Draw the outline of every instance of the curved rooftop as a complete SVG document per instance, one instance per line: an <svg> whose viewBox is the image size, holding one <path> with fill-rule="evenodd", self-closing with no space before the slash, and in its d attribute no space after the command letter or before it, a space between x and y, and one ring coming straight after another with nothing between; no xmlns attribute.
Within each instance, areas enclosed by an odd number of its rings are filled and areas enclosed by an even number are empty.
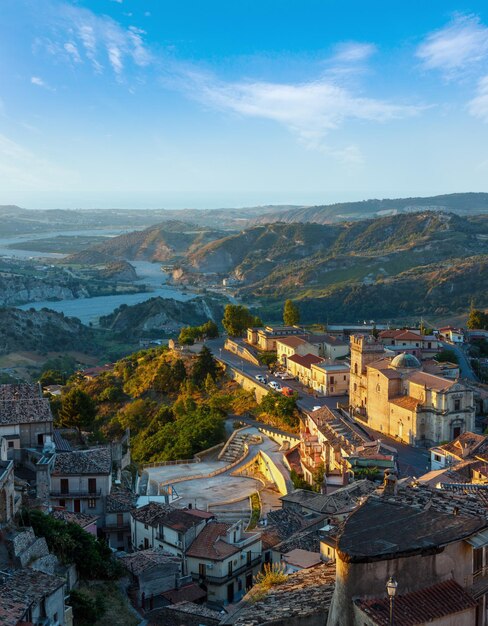
<svg viewBox="0 0 488 626"><path fill-rule="evenodd" d="M419 360L413 355L408 353L403 352L395 357L391 362L391 367L399 369L416 368L421 368L421 364Z"/></svg>

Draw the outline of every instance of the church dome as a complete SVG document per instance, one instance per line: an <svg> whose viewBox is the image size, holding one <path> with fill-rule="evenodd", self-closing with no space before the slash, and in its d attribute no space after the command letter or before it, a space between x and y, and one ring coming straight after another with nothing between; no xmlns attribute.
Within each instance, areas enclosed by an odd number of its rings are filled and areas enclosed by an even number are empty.
<svg viewBox="0 0 488 626"><path fill-rule="evenodd" d="M421 365L419 361L414 355L410 354L403 352L405 353L398 354L391 362L391 367L399 369L417 368L421 368Z"/></svg>

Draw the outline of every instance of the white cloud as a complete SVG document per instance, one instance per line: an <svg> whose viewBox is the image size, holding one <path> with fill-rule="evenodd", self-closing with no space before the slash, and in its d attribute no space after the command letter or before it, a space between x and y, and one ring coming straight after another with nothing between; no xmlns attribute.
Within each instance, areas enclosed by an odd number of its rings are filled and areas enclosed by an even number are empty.
<svg viewBox="0 0 488 626"><path fill-rule="evenodd" d="M71 42L66 42L63 47L65 51L69 54L71 59L76 63L82 63L81 57L79 53L78 49L75 43Z"/></svg>
<svg viewBox="0 0 488 626"><path fill-rule="evenodd" d="M345 42L338 44L335 48L335 53L332 60L341 63L355 63L364 61L371 57L377 50L376 46L370 43L350 42Z"/></svg>
<svg viewBox="0 0 488 626"><path fill-rule="evenodd" d="M468 104L468 110L471 115L482 120L483 122L488 123L488 75L479 80L476 95Z"/></svg>
<svg viewBox="0 0 488 626"><path fill-rule="evenodd" d="M413 116L420 112L423 107L391 103L387 101L355 95L349 90L325 79L297 84L260 82L223 83L210 76L188 70L186 74L188 82L185 88L188 94L206 104L244 116L268 119L279 123L295 134L310 147L318 147L327 133L340 127L348 120L361 120L381 122Z"/></svg>
<svg viewBox="0 0 488 626"><path fill-rule="evenodd" d="M46 39L42 42L46 51L55 56L63 55L72 62L79 64L87 61L98 75L103 73L106 67L110 67L118 79L122 79L123 73L127 64L132 64L138 67L145 67L151 63L152 57L143 40L144 31L134 27L126 28L108 16L97 15L87 9L67 4L53 5L52 27L54 31L54 39ZM35 47L39 47L38 40Z"/></svg>
<svg viewBox="0 0 488 626"><path fill-rule="evenodd" d="M447 79L459 77L463 71L473 66L477 65L488 57L488 28L481 23L479 17L472 15L457 15L447 26L428 35L426 39L418 48L416 52L417 57L421 59L424 68L431 70L440 70Z"/></svg>
<svg viewBox="0 0 488 626"><path fill-rule="evenodd" d="M41 78L37 76L32 76L30 80L31 84L35 85L53 92L53 89Z"/></svg>

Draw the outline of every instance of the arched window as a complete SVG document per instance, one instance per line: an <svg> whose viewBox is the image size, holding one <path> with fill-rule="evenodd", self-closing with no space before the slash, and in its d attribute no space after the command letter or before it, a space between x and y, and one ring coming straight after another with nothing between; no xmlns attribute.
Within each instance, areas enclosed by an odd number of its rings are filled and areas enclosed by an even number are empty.
<svg viewBox="0 0 488 626"><path fill-rule="evenodd" d="M378 383L376 386L376 391L379 392L380 392L380 386Z"/></svg>

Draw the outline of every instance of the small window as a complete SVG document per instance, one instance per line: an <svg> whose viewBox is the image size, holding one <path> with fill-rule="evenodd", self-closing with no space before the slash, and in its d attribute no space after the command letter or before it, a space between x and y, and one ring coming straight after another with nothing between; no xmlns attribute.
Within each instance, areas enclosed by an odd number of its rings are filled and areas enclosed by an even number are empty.
<svg viewBox="0 0 488 626"><path fill-rule="evenodd" d="M58 612L54 613L53 618L54 622L58 622L58 613L56 613Z"/></svg>
<svg viewBox="0 0 488 626"><path fill-rule="evenodd" d="M96 499L91 498L89 499L88 500L88 508L91 509L95 509L96 507Z"/></svg>
<svg viewBox="0 0 488 626"><path fill-rule="evenodd" d="M441 456L437 454L434 454L434 460L437 462L441 462Z"/></svg>
<svg viewBox="0 0 488 626"><path fill-rule="evenodd" d="M454 402L454 409L455 411L459 411L460 409L461 401L458 399L457 398Z"/></svg>
<svg viewBox="0 0 488 626"><path fill-rule="evenodd" d="M60 499L59 502L59 506L61 507L65 507L66 505L66 501L64 499Z"/></svg>
<svg viewBox="0 0 488 626"><path fill-rule="evenodd" d="M44 443L44 433L43 435L42 433L37 435L37 442L39 446L43 445Z"/></svg>
<svg viewBox="0 0 488 626"><path fill-rule="evenodd" d="M148 525L146 524L144 524L144 529L147 530L148 530Z"/></svg>
<svg viewBox="0 0 488 626"><path fill-rule="evenodd" d="M8 448L13 448L14 446L14 441L8 441Z"/></svg>

